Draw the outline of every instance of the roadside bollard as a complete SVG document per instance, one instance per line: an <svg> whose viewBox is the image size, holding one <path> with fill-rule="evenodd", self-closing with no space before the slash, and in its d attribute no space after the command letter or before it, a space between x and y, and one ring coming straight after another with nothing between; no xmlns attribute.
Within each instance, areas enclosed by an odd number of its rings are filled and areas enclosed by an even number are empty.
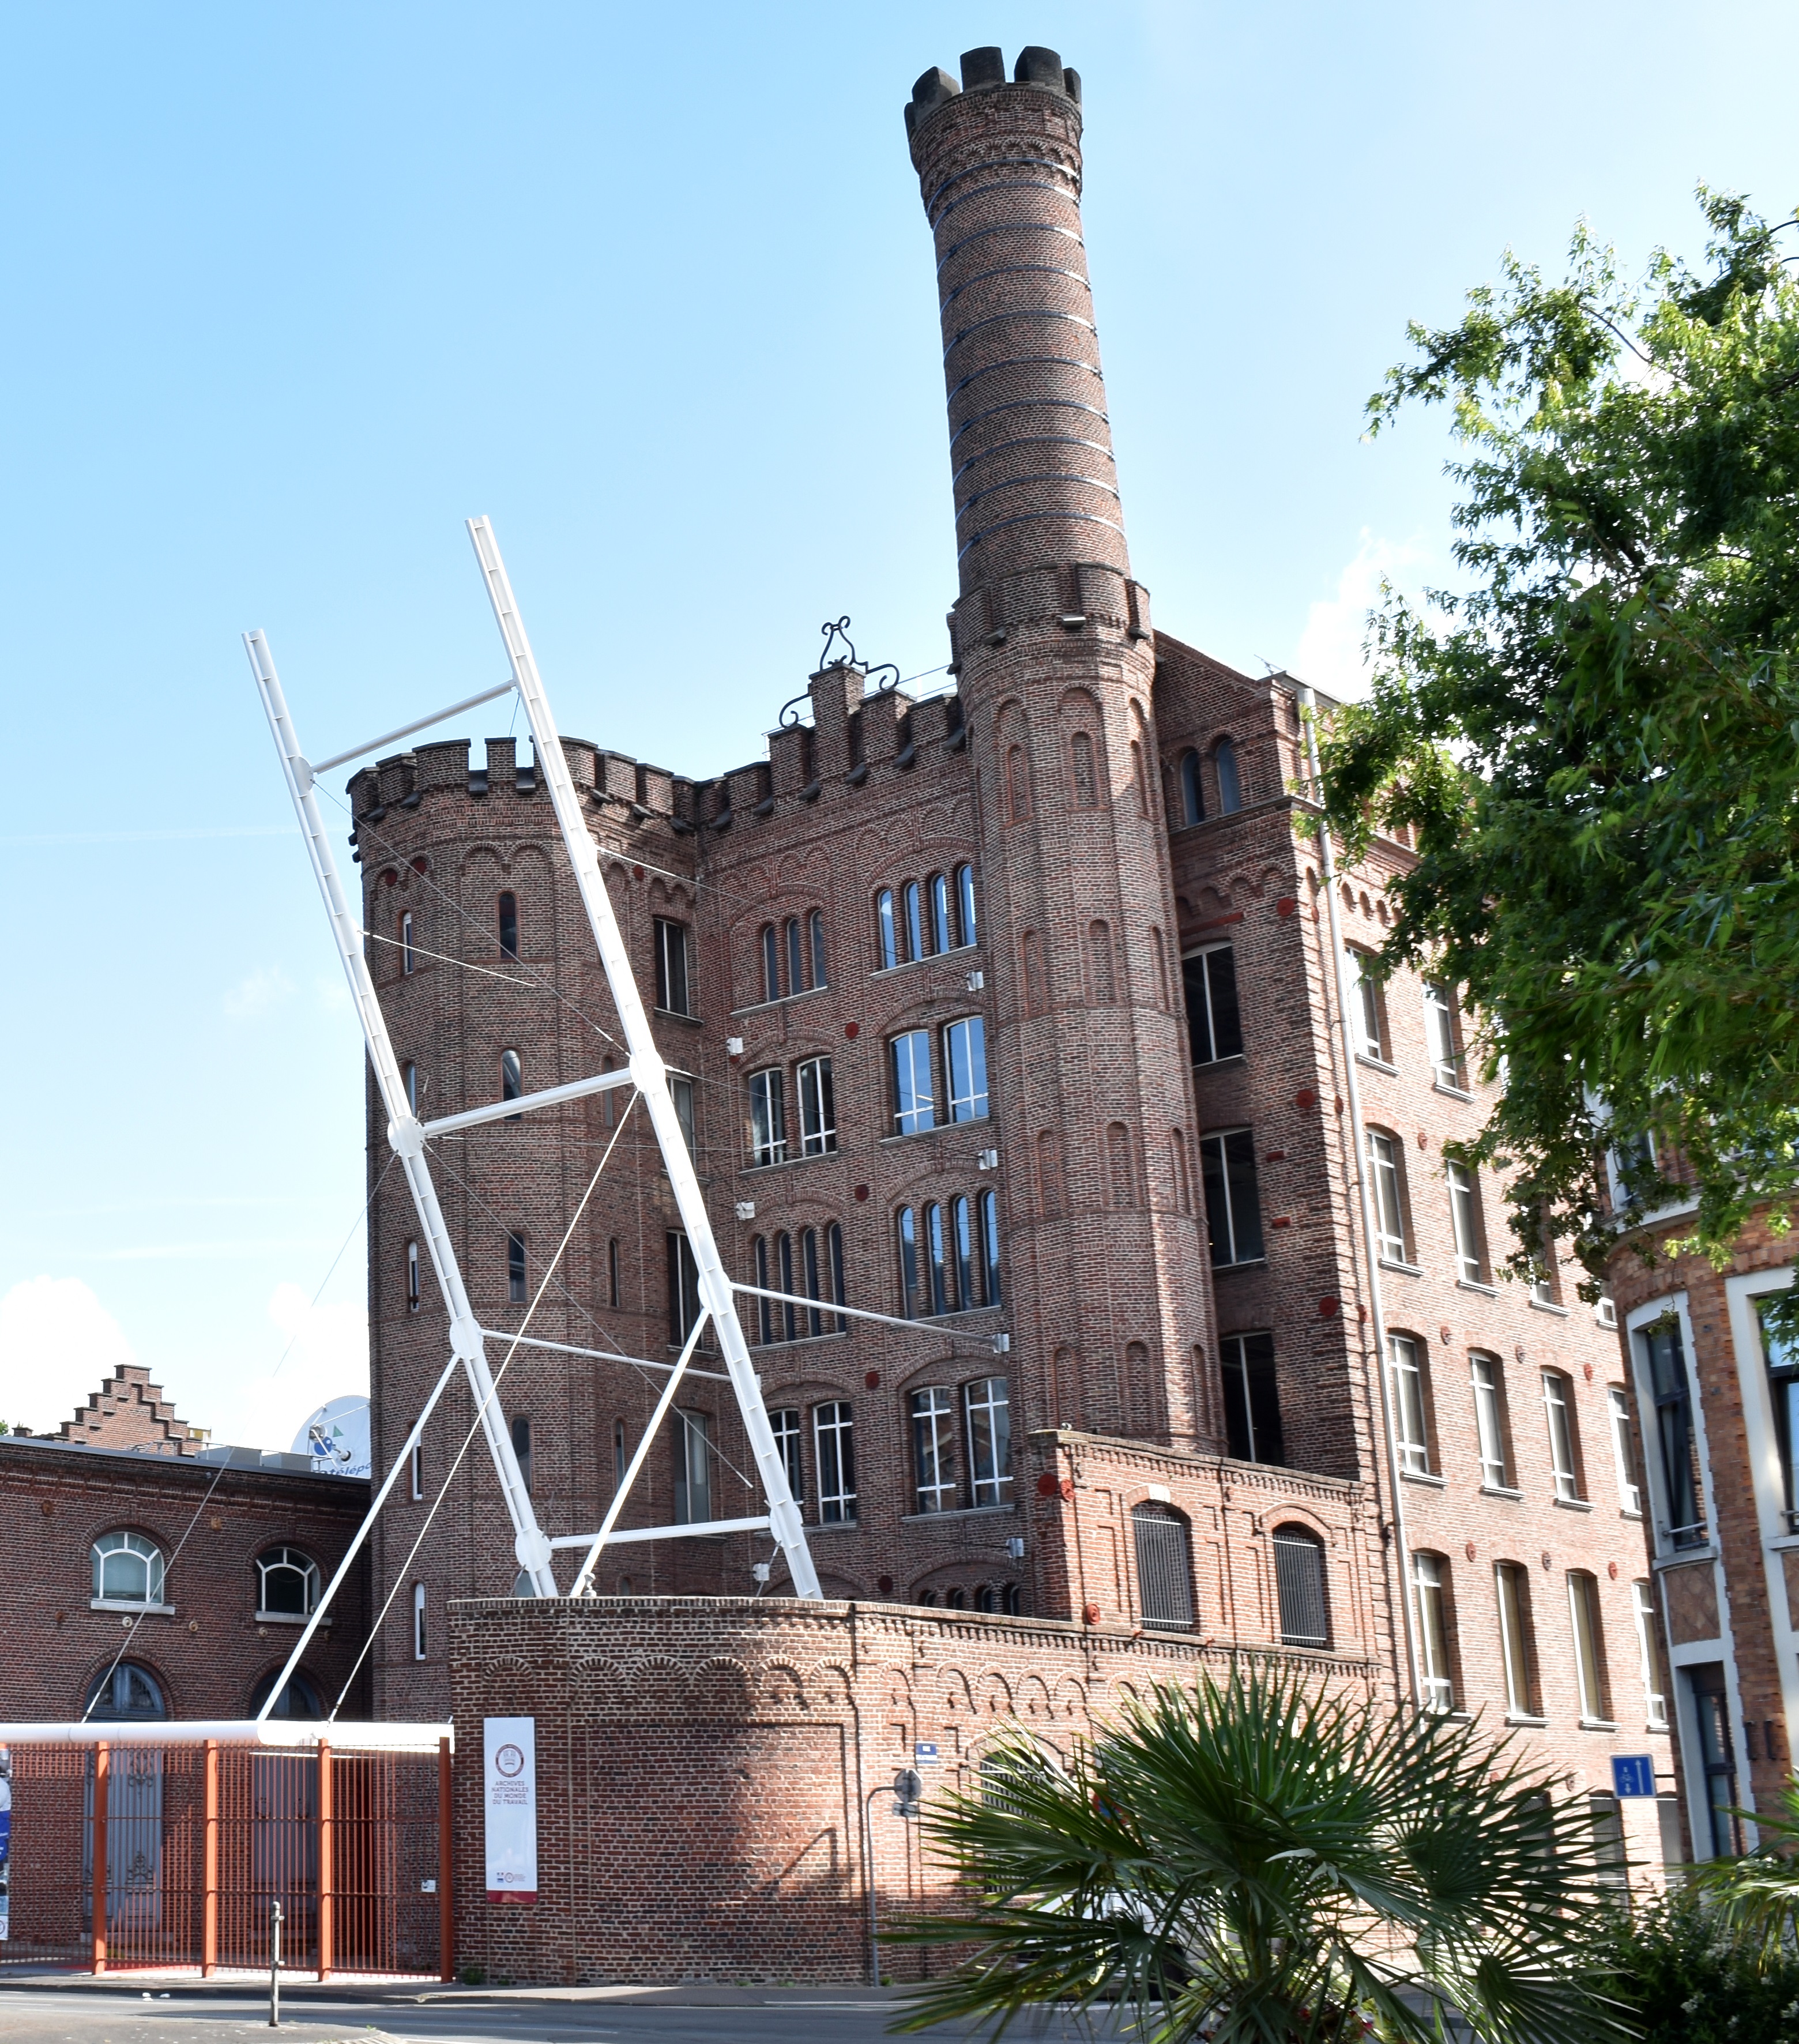
<svg viewBox="0 0 1799 2044"><path fill-rule="evenodd" d="M268 2022L270 2027L280 2026L279 1982L283 1913L281 1903L277 1900L271 1903L271 1931Z"/></svg>

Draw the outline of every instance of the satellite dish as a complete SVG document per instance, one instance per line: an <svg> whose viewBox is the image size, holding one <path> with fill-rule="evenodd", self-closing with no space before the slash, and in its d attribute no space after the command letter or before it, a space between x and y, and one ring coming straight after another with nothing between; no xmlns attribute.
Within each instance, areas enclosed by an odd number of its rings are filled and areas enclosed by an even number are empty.
<svg viewBox="0 0 1799 2044"><path fill-rule="evenodd" d="M333 1399L317 1409L306 1420L294 1439L292 1452L309 1457L314 1473L369 1479L372 1464L369 1398L366 1396L350 1395Z"/></svg>

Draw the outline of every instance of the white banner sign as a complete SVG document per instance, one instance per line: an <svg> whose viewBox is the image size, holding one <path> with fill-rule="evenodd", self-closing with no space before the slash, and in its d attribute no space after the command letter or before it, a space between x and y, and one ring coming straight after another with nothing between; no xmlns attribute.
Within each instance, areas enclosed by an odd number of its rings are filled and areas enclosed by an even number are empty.
<svg viewBox="0 0 1799 2044"><path fill-rule="evenodd" d="M492 1717L484 1719L484 1800L486 1896L490 1902L536 1902L537 1888L536 1800L534 1719L531 1717Z"/></svg>

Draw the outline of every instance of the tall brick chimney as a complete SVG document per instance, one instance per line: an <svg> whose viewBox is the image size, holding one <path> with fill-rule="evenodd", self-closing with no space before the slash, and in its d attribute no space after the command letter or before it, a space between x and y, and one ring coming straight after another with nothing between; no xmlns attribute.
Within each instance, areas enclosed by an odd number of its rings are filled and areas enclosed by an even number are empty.
<svg viewBox="0 0 1799 2044"><path fill-rule="evenodd" d="M1209 1262L1205 1252L1192 1096L1179 995L1179 958L1151 694L1155 663L1145 593L1131 579L1082 233L1080 81L1052 50L1022 51L1009 82L998 48L965 53L960 83L935 69L920 79L905 115L937 253L960 587L951 621L953 654L971 734L998 1012L993 1058L1012 1250L1017 1375L1028 1427L1055 1424L1211 1449L1217 1445Z"/></svg>

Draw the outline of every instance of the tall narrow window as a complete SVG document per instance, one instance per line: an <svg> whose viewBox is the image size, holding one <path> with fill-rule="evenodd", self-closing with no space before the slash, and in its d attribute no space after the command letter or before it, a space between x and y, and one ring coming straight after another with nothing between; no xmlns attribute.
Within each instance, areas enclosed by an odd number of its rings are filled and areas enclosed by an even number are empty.
<svg viewBox="0 0 1799 2044"><path fill-rule="evenodd" d="M1012 1485L1008 1385L1005 1377L994 1375L963 1387L971 1504L977 1507L1002 1504L1011 1501Z"/></svg>
<svg viewBox="0 0 1799 2044"><path fill-rule="evenodd" d="M1581 1715L1583 1721L1605 1723L1609 1719L1605 1692L1602 1645L1597 1579L1584 1571L1570 1571L1567 1577L1571 1628Z"/></svg>
<svg viewBox="0 0 1799 2044"><path fill-rule="evenodd" d="M990 1112L983 1017L972 1016L950 1024L944 1031L945 1060L949 1082L950 1118L952 1122L963 1122L986 1118Z"/></svg>
<svg viewBox="0 0 1799 2044"><path fill-rule="evenodd" d="M1418 1619L1418 1669L1424 1708L1439 1712L1448 1712L1455 1708L1454 1687L1450 1664L1448 1613L1447 1606L1448 1565L1440 1556L1419 1552L1413 1556L1413 1588Z"/></svg>
<svg viewBox="0 0 1799 2044"><path fill-rule="evenodd" d="M1574 1418L1571 1408L1571 1387L1567 1378L1557 1371L1543 1372L1542 1382L1556 1497L1564 1500L1578 1500L1580 1495Z"/></svg>
<svg viewBox="0 0 1799 2044"><path fill-rule="evenodd" d="M1424 998L1427 1040L1436 1084L1456 1092L1466 1092L1466 1063L1460 1042L1459 1020L1452 991L1441 983L1430 982L1424 985Z"/></svg>
<svg viewBox="0 0 1799 2044"><path fill-rule="evenodd" d="M618 1238L609 1238L608 1242L607 1255L608 1304L610 1308L617 1308L621 1305L621 1246Z"/></svg>
<svg viewBox="0 0 1799 2044"><path fill-rule="evenodd" d="M525 1304L528 1298L525 1239L522 1235L513 1231L507 1235L507 1280L509 1303Z"/></svg>
<svg viewBox="0 0 1799 2044"><path fill-rule="evenodd" d="M958 1196L951 1203L951 1235L956 1296L965 1310L981 1303L977 1253L973 1235L971 1203L966 1196Z"/></svg>
<svg viewBox="0 0 1799 2044"><path fill-rule="evenodd" d="M1474 1354L1470 1362L1482 1484L1487 1489L1506 1489L1513 1488L1507 1453L1502 1366L1495 1357Z"/></svg>
<svg viewBox="0 0 1799 2044"><path fill-rule="evenodd" d="M419 1312L421 1305L421 1285L419 1245L415 1240L407 1243L406 1279L407 1310L410 1312Z"/></svg>
<svg viewBox="0 0 1799 2044"><path fill-rule="evenodd" d="M1367 1162L1378 1253L1384 1260L1401 1264L1409 1263L1405 1220L1402 1151L1396 1138L1382 1131L1367 1130Z"/></svg>
<svg viewBox="0 0 1799 2044"><path fill-rule="evenodd" d="M1383 986L1373 972L1368 955L1356 947L1345 946L1344 955L1350 987L1347 997L1349 1006L1349 1020L1356 1051L1370 1059L1385 1063L1390 1062Z"/></svg>
<svg viewBox="0 0 1799 2044"><path fill-rule="evenodd" d="M1613 1384L1605 1396L1605 1405L1611 1419L1611 1458L1617 1469L1617 1508L1638 1520L1643 1515L1643 1486L1637 1481L1637 1441L1629 1419L1629 1395L1620 1384Z"/></svg>
<svg viewBox="0 0 1799 2044"><path fill-rule="evenodd" d="M1182 754L1179 763L1179 778L1181 803L1181 820L1183 826L1191 826L1204 820L1205 811L1201 782L1200 755L1195 749L1189 748Z"/></svg>
<svg viewBox="0 0 1799 2044"><path fill-rule="evenodd" d="M782 1339L790 1343L799 1338L798 1309L794 1302L797 1289L791 1235L783 1230L775 1237L775 1288L784 1296L777 1309Z"/></svg>
<svg viewBox="0 0 1799 2044"><path fill-rule="evenodd" d="M1219 1267L1259 1260L1264 1254L1253 1138L1248 1128L1207 1135L1200 1143L1212 1264Z"/></svg>
<svg viewBox="0 0 1799 2044"><path fill-rule="evenodd" d="M1220 1344L1226 1425L1227 1453L1232 1459L1278 1466L1285 1460L1273 1335L1265 1332L1225 1337Z"/></svg>
<svg viewBox="0 0 1799 2044"><path fill-rule="evenodd" d="M978 1199L981 1239L985 1263L985 1295L986 1304L995 1307L1001 1304L999 1228L997 1210L997 1196L990 1191L980 1193Z"/></svg>
<svg viewBox="0 0 1799 2044"><path fill-rule="evenodd" d="M615 1420L613 1430L613 1490L615 1494L622 1488L628 1460L625 1422L621 1419Z"/></svg>
<svg viewBox="0 0 1799 2044"><path fill-rule="evenodd" d="M797 1074L801 1130L801 1152L805 1157L831 1154L837 1149L832 1062L828 1056L808 1059L799 1065Z"/></svg>
<svg viewBox="0 0 1799 2044"><path fill-rule="evenodd" d="M963 863L956 868L955 877L959 910L960 942L963 947L972 947L977 943L978 929L974 867L971 863Z"/></svg>
<svg viewBox="0 0 1799 2044"><path fill-rule="evenodd" d="M1243 778L1233 741L1227 736L1218 740L1214 752L1214 763L1221 813L1228 815L1240 809L1244 804Z"/></svg>
<svg viewBox="0 0 1799 2044"><path fill-rule="evenodd" d="M521 1097L523 1091L521 1054L514 1048L502 1051L501 1062L502 1101L513 1101ZM509 1122L523 1120L521 1114L505 1117Z"/></svg>
<svg viewBox="0 0 1799 2044"><path fill-rule="evenodd" d="M1324 1549L1317 1537L1308 1530L1291 1525L1274 1529L1272 1537L1282 1644L1320 1649L1330 1644Z"/></svg>
<svg viewBox="0 0 1799 2044"><path fill-rule="evenodd" d="M1188 1022L1191 1061L1194 1065L1205 1065L1242 1055L1244 1043L1234 966L1234 948L1227 943L1186 955L1182 961L1182 982Z"/></svg>
<svg viewBox="0 0 1799 2044"><path fill-rule="evenodd" d="M657 1008L666 1012L688 1016L694 1014L690 971L688 928L684 923L657 916L653 921Z"/></svg>
<svg viewBox="0 0 1799 2044"><path fill-rule="evenodd" d="M770 1003L781 999L780 954L777 930L772 923L763 926L760 936L763 999Z"/></svg>
<svg viewBox="0 0 1799 2044"><path fill-rule="evenodd" d="M765 1293L775 1289L766 1238L758 1235L753 1239L752 1246L754 1282L759 1292ZM768 1346L775 1341L775 1301L763 1296L755 1300L758 1343Z"/></svg>
<svg viewBox="0 0 1799 2044"><path fill-rule="evenodd" d="M1187 1523L1167 1506L1147 1502L1133 1508L1132 1519L1141 1622L1147 1630L1188 1630L1194 1626L1195 1616L1192 1585L1190 1536Z"/></svg>
<svg viewBox="0 0 1799 2044"><path fill-rule="evenodd" d="M1478 1181L1469 1168L1451 1162L1446 1166L1459 1280L1484 1287L1488 1281L1485 1232Z"/></svg>
<svg viewBox="0 0 1799 2044"><path fill-rule="evenodd" d="M415 1443L410 1452L409 1475L410 1496L413 1501L421 1501L424 1496L424 1487L422 1460L422 1443Z"/></svg>
<svg viewBox="0 0 1799 2044"><path fill-rule="evenodd" d="M672 1430L674 1467L674 1520L676 1523L704 1524L713 1517L711 1473L712 1450L710 1416L698 1412L677 1410Z"/></svg>
<svg viewBox="0 0 1799 2044"><path fill-rule="evenodd" d="M1693 1722L1703 1781L1705 1817L1694 1841L1696 1853L1702 1858L1718 1858L1739 1854L1743 1850L1740 1823L1734 1811L1740 1799L1736 1790L1734 1744L1722 1663L1713 1662L1684 1669L1693 1708Z"/></svg>
<svg viewBox="0 0 1799 2044"><path fill-rule="evenodd" d="M814 1453L819 1493L819 1516L821 1523L849 1523L857 1517L852 1411L847 1401L821 1404L813 1409Z"/></svg>
<svg viewBox="0 0 1799 2044"><path fill-rule="evenodd" d="M749 1079L750 1111L750 1162L753 1168L784 1162L786 1154L783 1073L777 1068L751 1074Z"/></svg>
<svg viewBox="0 0 1799 2044"><path fill-rule="evenodd" d="M519 955L519 924L516 896L512 892L503 892L498 897L498 931L500 953L503 958L517 959Z"/></svg>
<svg viewBox="0 0 1799 2044"><path fill-rule="evenodd" d="M825 1297L817 1230L809 1227L801 1229L800 1239L801 1274L805 1297L814 1301L821 1301ZM806 1328L809 1337L815 1339L824 1333L824 1316L816 1304L806 1310Z"/></svg>
<svg viewBox="0 0 1799 2044"><path fill-rule="evenodd" d="M947 1387L931 1387L912 1393L910 1404L914 1474L914 1510L921 1514L934 1514L955 1508L956 1499L954 1458L955 1421L951 1393Z"/></svg>
<svg viewBox="0 0 1799 2044"><path fill-rule="evenodd" d="M892 889L884 889L876 897L877 948L880 970L890 970L899 963L894 900Z"/></svg>
<svg viewBox="0 0 1799 2044"><path fill-rule="evenodd" d="M1098 799L1093 740L1088 732L1078 730L1071 736L1071 745L1074 797L1076 806L1087 808L1097 806Z"/></svg>
<svg viewBox="0 0 1799 2044"><path fill-rule="evenodd" d="M952 924L950 884L948 876L940 872L931 876L928 884L929 890L932 951L940 953L946 952L955 947Z"/></svg>
<svg viewBox="0 0 1799 2044"><path fill-rule="evenodd" d="M791 918L785 923L785 933L788 992L790 995L798 994L805 989L805 932L801 919Z"/></svg>
<svg viewBox="0 0 1799 2044"><path fill-rule="evenodd" d="M923 1209L928 1304L924 1310L932 1316L940 1316L951 1310L953 1302L949 1290L949 1274L943 1208L940 1202L931 1201Z"/></svg>
<svg viewBox="0 0 1799 2044"><path fill-rule="evenodd" d="M514 1456L526 1493L530 1494L532 1489L532 1428L529 1417L517 1416L511 1421L510 1431Z"/></svg>
<svg viewBox="0 0 1799 2044"><path fill-rule="evenodd" d="M697 1159L696 1106L696 1083L691 1076L671 1071L667 1076L671 1099L689 1156Z"/></svg>
<svg viewBox="0 0 1799 2044"><path fill-rule="evenodd" d="M826 986L828 982L825 929L822 910L813 909L808 918L812 983L815 989Z"/></svg>
<svg viewBox="0 0 1799 2044"><path fill-rule="evenodd" d="M1429 1462L1424 1376L1424 1362L1419 1343L1408 1335L1389 1335L1389 1359L1394 1427L1402 1470L1410 1473L1429 1473Z"/></svg>
<svg viewBox="0 0 1799 2044"><path fill-rule="evenodd" d="M909 881L903 886L902 896L906 956L909 960L917 960L926 955L925 937L921 889L917 881Z"/></svg>
<svg viewBox="0 0 1799 2044"><path fill-rule="evenodd" d="M789 1489L796 1503L804 1503L804 1489L801 1446L802 1433L801 1413L798 1408L786 1408L770 1413L770 1424L777 1450L781 1455Z"/></svg>
<svg viewBox="0 0 1799 2044"><path fill-rule="evenodd" d="M409 976L415 971L416 957L413 943L413 918L412 912L403 912L400 919L400 946L402 973Z"/></svg>
<svg viewBox="0 0 1799 2044"><path fill-rule="evenodd" d="M1529 1718L1536 1716L1531 1670L1528 1570L1516 1562L1501 1562L1495 1565L1494 1574L1508 1714L1513 1717Z"/></svg>
<svg viewBox="0 0 1799 2044"><path fill-rule="evenodd" d="M698 1266L689 1239L684 1231L671 1230L666 1232L669 1336L671 1346L684 1346L698 1321L701 1312Z"/></svg>
<svg viewBox="0 0 1799 2044"><path fill-rule="evenodd" d="M425 1587L422 1583L415 1583L413 1589L413 1651L415 1660L422 1661L427 1658L428 1647L427 1613Z"/></svg>
<svg viewBox="0 0 1799 2044"><path fill-rule="evenodd" d="M899 1268L901 1314L907 1318L918 1317L921 1309L917 1216L912 1206L899 1208L896 1224Z"/></svg>
<svg viewBox="0 0 1799 2044"><path fill-rule="evenodd" d="M1655 1410L1663 1503L1668 1516L1666 1532L1670 1544L1677 1548L1703 1544L1708 1535L1701 1510L1689 1381L1680 1326L1671 1312L1656 1325L1640 1331L1638 1338L1650 1383Z"/></svg>
<svg viewBox="0 0 1799 2044"><path fill-rule="evenodd" d="M895 1132L904 1135L934 1128L936 1120L931 1067L929 1033L917 1029L893 1039L890 1046Z"/></svg>
<svg viewBox="0 0 1799 2044"><path fill-rule="evenodd" d="M417 1116L419 1090L417 1066L415 1062L409 1061L402 1066L402 1078L409 1112Z"/></svg>
<svg viewBox="0 0 1799 2044"><path fill-rule="evenodd" d="M617 1089L609 1089L600 1095L604 1124L609 1130L616 1128L617 1118ZM617 1069L616 1060L609 1055L602 1059L602 1073L609 1074Z"/></svg>
<svg viewBox="0 0 1799 2044"><path fill-rule="evenodd" d="M1767 1373L1768 1389L1782 1474L1782 1530L1789 1533L1799 1529L1799 1471L1796 1471L1796 1450L1799 1450L1799 1345L1778 1331L1767 1315L1767 1301L1758 1301L1759 1323Z"/></svg>
<svg viewBox="0 0 1799 2044"><path fill-rule="evenodd" d="M1633 1609L1645 1700L1647 1729L1667 1729L1666 1692L1650 1582L1639 1580L1632 1584Z"/></svg>
<svg viewBox="0 0 1799 2044"><path fill-rule="evenodd" d="M840 1225L832 1221L824 1230L824 1252L832 1302L840 1306L848 1304L843 1232ZM847 1320L842 1314L827 1316L830 1331L839 1334L847 1331Z"/></svg>

